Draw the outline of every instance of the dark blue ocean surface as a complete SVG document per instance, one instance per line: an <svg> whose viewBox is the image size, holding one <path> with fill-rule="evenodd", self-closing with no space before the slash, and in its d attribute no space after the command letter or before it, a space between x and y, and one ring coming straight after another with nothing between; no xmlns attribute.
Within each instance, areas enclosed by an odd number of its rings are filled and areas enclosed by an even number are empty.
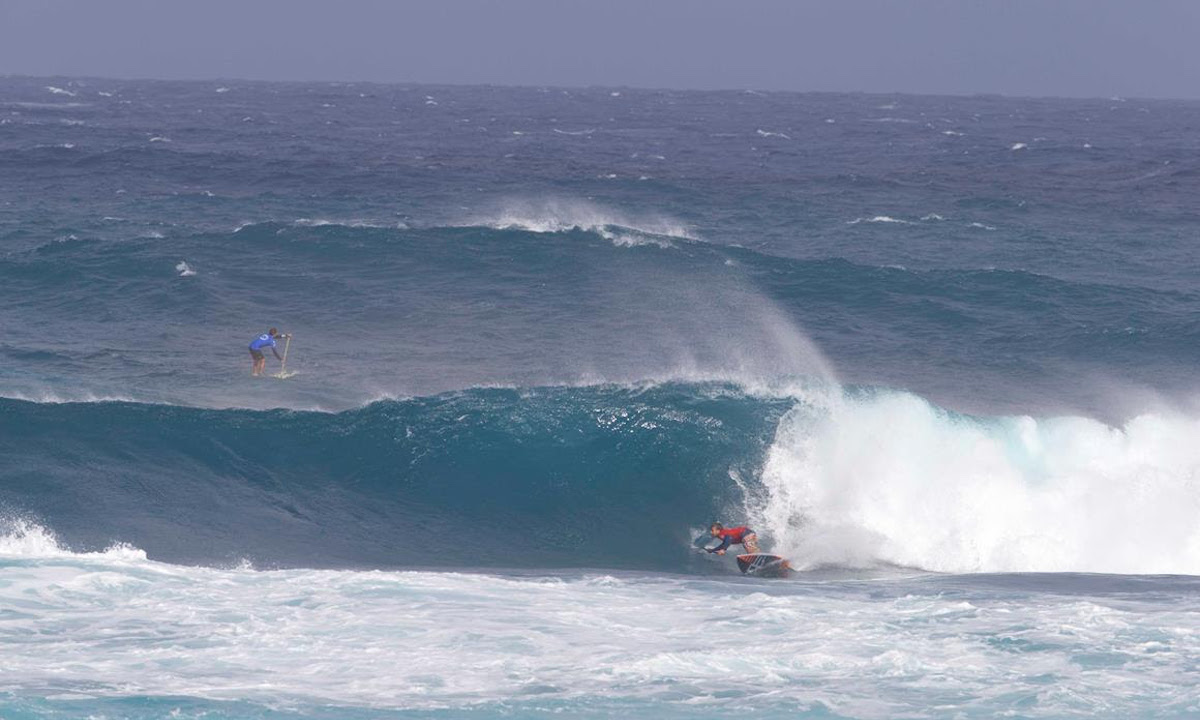
<svg viewBox="0 0 1200 720"><path fill-rule="evenodd" d="M0 78L0 712L7 717L541 717L564 713L580 717L1193 717L1200 709L1196 687L1200 529L1200 102L569 89ZM697 552L689 541L713 519L749 524L799 571L790 583L742 578L726 559ZM272 325L290 334L286 379L252 377L248 343Z"/></svg>
<svg viewBox="0 0 1200 720"><path fill-rule="evenodd" d="M1200 103L1167 101L1083 100L345 85L83 81L7 78L0 87L0 209L3 391L33 399L107 397L208 406L351 408L381 396L425 395L482 384L529 385L722 376L759 379L819 372L786 335L811 338L841 380L909 389L953 408L1010 412L1079 411L1116 420L1141 409L1122 402L1131 394L1190 392L1200 351L1200 292L1196 280L1200 174ZM286 387L250 382L245 344L271 324L297 334L290 366L303 374Z"/></svg>

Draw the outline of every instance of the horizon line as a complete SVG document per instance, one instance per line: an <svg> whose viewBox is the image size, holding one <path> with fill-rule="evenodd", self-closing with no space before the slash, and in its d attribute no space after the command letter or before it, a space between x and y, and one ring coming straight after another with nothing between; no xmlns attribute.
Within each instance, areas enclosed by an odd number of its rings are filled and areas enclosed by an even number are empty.
<svg viewBox="0 0 1200 720"><path fill-rule="evenodd" d="M408 80L330 80L260 79L231 76L176 78L144 76L68 75L39 75L20 73L0 73L0 79L48 80L53 79L130 82L169 83L227 83L321 85L370 85L387 87L406 86L427 86L473 88L545 90L608 90L654 92L735 93L794 95L835 95L900 96L953 98L997 98L1009 100L1044 100L1128 102L1133 101L1166 102L1200 102L1200 96L1184 97L1070 95L1022 95L988 91L964 92L935 92L863 90L820 90L774 89L747 87L707 88L677 88L661 86L617 84L610 85L602 84L577 85L508 83L416 81Z"/></svg>

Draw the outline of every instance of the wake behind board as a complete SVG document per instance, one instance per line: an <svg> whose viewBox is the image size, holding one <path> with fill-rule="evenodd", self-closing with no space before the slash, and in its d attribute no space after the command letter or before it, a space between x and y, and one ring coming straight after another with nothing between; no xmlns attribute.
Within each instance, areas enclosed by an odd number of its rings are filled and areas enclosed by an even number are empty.
<svg viewBox="0 0 1200 720"><path fill-rule="evenodd" d="M787 560L777 555L765 553L739 554L736 559L739 568L743 574L759 577L786 577L790 569L790 565Z"/></svg>

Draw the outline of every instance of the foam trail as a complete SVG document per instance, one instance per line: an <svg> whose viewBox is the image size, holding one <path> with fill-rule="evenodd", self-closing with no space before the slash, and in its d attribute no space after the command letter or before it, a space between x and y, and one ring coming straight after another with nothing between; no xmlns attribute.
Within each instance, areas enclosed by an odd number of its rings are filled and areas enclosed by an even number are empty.
<svg viewBox="0 0 1200 720"><path fill-rule="evenodd" d="M800 402L781 423L763 470L765 498L759 498L762 523L786 553L805 563L862 566L880 562L944 572L1070 572L1200 574L1200 495L1195 484L1200 476L1200 418L1145 414L1117 429L1084 417L1035 418L1031 417L978 418L951 413L907 392L876 392Z"/></svg>
<svg viewBox="0 0 1200 720"><path fill-rule="evenodd" d="M0 638L4 651L0 690L6 717L260 718L469 717L620 717L624 718L769 717L863 718L928 717L930 682L945 696L971 698L966 717L1009 716L1014 697L1038 699L1022 717L1184 717L1195 704L1194 662L1200 638L1193 630L1194 602L1146 597L1130 600L1012 592L989 597L957 588L955 581L800 582L763 585L662 575L574 573L562 575L339 571L193 567L107 556L65 555L8 563L0 556ZM1110 661L1102 673L1083 665L1090 656ZM1175 593L1194 596L1193 583L1177 583Z"/></svg>

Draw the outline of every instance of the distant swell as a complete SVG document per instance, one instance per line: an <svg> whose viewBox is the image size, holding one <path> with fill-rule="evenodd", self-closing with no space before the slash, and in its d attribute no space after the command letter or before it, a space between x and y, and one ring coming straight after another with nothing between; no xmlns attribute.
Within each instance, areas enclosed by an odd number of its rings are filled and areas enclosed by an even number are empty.
<svg viewBox="0 0 1200 720"><path fill-rule="evenodd" d="M645 219L598 211L595 217L560 214L543 226L496 215L470 225L373 226L369 218L249 223L217 230L111 240L88 232L19 236L0 264L11 332L0 341L0 357L13 371L0 376L0 396L68 400L110 398L211 407L349 409L381 397L427 396L468 387L723 380L749 385L798 376L834 378L833 366L848 378L914 387L941 398L971 400L975 408L1043 413L1081 407L1098 417L1109 411L1070 381L1092 371L1137 386L1194 376L1200 295L1101 278L1056 276L1021 269L880 267L863 258L781 257L766 249L690 241ZM291 362L300 379L286 387L249 384L243 349L264 323L287 326L298 334ZM85 318L123 326L111 343L103 335L75 343L65 319L46 327L45 318ZM167 354L144 352L149 337Z"/></svg>

